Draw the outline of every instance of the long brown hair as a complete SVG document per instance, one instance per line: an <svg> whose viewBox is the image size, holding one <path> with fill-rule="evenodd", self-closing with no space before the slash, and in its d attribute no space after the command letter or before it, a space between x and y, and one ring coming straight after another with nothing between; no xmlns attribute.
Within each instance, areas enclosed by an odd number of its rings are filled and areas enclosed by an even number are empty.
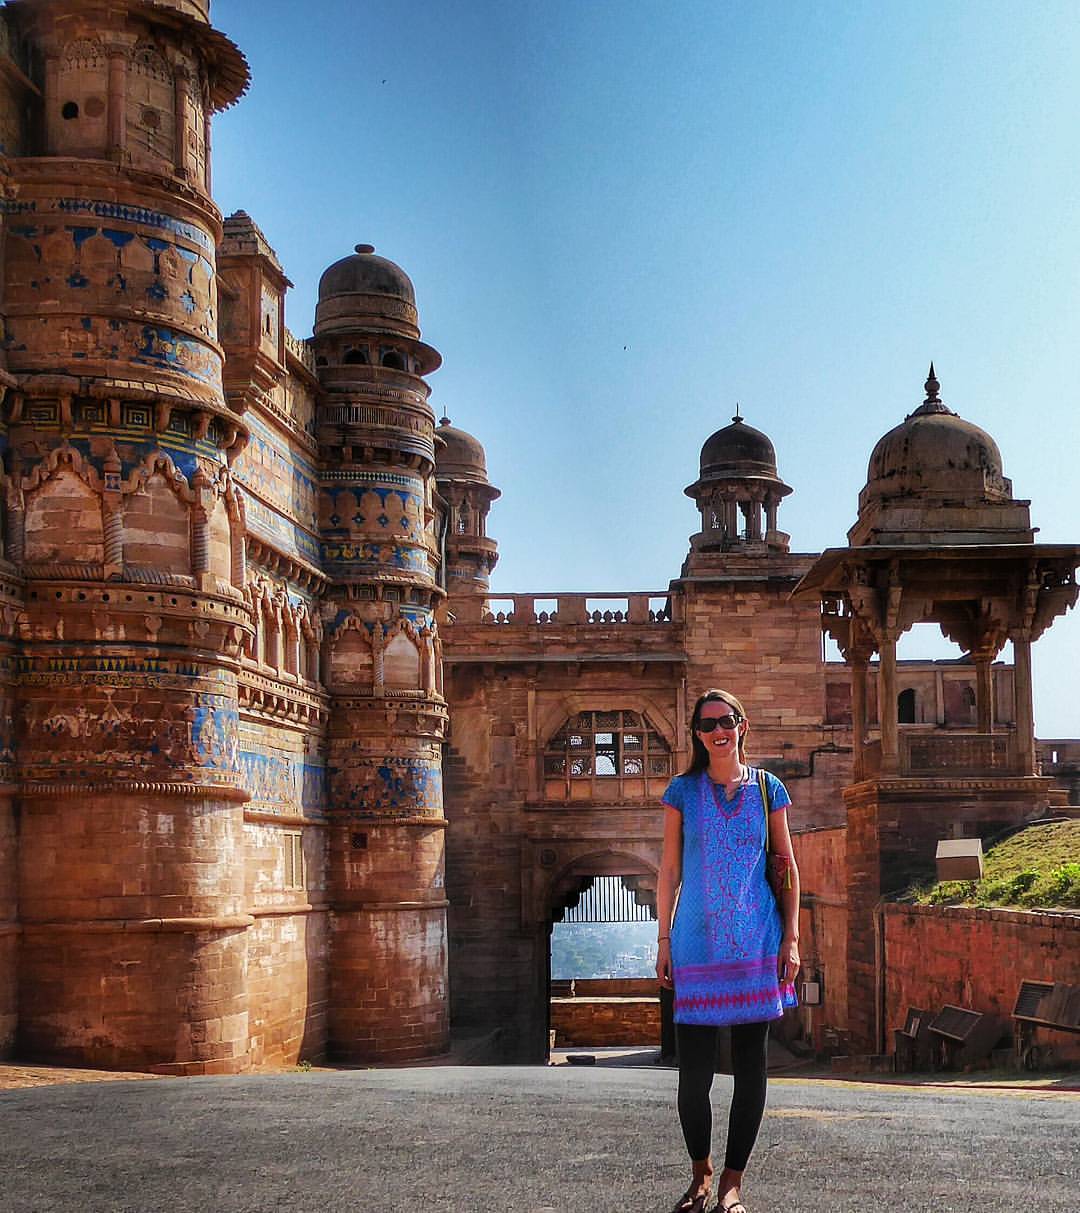
<svg viewBox="0 0 1080 1213"><path fill-rule="evenodd" d="M740 700L728 691L716 688L712 688L705 691L696 701L691 718L690 729L692 748L691 762L684 774L693 774L706 769L709 764L709 753L697 734L701 709L707 702L722 701L732 708L744 721L748 721L748 716ZM745 731L739 735L738 746L738 755L741 762L745 762Z"/></svg>

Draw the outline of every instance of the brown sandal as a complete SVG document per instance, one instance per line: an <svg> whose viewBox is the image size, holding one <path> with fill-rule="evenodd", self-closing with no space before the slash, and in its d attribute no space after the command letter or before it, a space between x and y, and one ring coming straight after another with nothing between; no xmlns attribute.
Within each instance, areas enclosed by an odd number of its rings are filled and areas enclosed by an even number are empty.
<svg viewBox="0 0 1080 1213"><path fill-rule="evenodd" d="M691 1196L692 1186L680 1199L670 1213L707 1213L711 1209L715 1211L718 1207L712 1203L714 1194L711 1189L694 1197Z"/></svg>

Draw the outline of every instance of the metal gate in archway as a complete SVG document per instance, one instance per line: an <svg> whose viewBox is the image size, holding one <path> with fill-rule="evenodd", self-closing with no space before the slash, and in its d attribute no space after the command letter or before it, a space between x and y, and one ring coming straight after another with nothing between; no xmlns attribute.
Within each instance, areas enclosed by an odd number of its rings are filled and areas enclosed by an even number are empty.
<svg viewBox="0 0 1080 1213"><path fill-rule="evenodd" d="M630 876L598 875L582 878L576 896L571 894L562 911L554 914L553 921L574 924L647 922L656 920L655 904L648 893L641 889L637 878Z"/></svg>

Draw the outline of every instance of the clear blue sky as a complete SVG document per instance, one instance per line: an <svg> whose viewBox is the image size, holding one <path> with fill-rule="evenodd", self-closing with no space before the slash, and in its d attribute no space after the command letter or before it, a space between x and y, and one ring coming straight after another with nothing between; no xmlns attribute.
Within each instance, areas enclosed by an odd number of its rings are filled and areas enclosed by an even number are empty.
<svg viewBox="0 0 1080 1213"><path fill-rule="evenodd" d="M298 336L310 334L319 273L363 240L401 264L415 281L425 338L442 351L445 366L432 377L434 407L485 442L492 480L504 490L488 521L502 553L492 586L499 591L662 589L677 573L698 515L681 490L695 479L701 443L741 405L747 420L773 437L781 475L795 489L778 516L798 552L843 545L875 440L921 402L927 363L934 358L946 403L996 438L1017 497L1029 497L1041 541L1080 541L1075 495L1080 371L1080 162L1076 124L1080 100L1080 11L1074 3L741 3L621 0L410 2L213 0L214 21L248 53L255 79L249 97L215 122L215 194L224 212L246 208L268 235L294 283L287 320ZM1080 615L1062 620L1036 647L1036 714L1040 736L1080 736L1073 685L1080 663Z"/></svg>

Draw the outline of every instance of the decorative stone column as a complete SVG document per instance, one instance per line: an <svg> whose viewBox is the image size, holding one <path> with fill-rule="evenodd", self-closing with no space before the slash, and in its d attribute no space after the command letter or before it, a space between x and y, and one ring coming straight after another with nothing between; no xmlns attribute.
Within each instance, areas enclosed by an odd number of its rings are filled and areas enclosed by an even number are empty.
<svg viewBox="0 0 1080 1213"><path fill-rule="evenodd" d="M859 656L849 659L848 664L851 678L852 714L853 782L859 782L866 776L865 765L865 749L867 714L867 685L868 661L863 657Z"/></svg>
<svg viewBox="0 0 1080 1213"><path fill-rule="evenodd" d="M880 645L880 689L878 706L881 733L882 774L896 774L899 765L896 677L896 637L888 632L882 639Z"/></svg>
<svg viewBox="0 0 1080 1213"><path fill-rule="evenodd" d="M994 707L994 693L992 667L994 654L981 651L972 654L975 665L976 677L976 696L977 732L984 734L993 733Z"/></svg>
<svg viewBox="0 0 1080 1213"><path fill-rule="evenodd" d="M1012 636L1014 659L1014 685L1018 772L1024 775L1034 775L1036 770L1036 759L1034 741L1034 722L1031 644L1030 634L1026 632L1014 632Z"/></svg>

